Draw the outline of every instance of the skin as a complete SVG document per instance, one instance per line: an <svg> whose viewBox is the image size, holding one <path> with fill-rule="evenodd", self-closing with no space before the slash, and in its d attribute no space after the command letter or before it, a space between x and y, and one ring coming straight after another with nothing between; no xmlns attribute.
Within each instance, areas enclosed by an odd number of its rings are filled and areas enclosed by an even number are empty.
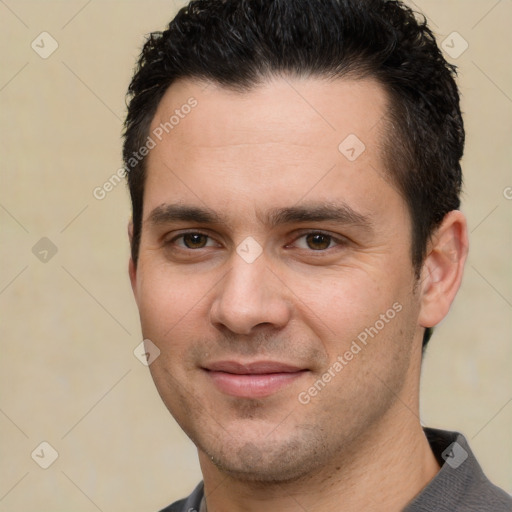
<svg viewBox="0 0 512 512"><path fill-rule="evenodd" d="M460 284L467 248L466 222L460 211L450 212L432 238L418 281L411 263L411 221L404 200L388 176L382 152L387 97L381 85L371 80L272 78L244 93L187 79L174 83L161 101L150 129L154 129L193 95L199 104L148 155L139 262L130 262L130 278L140 314L143 335L161 349L160 355L149 367L164 404L198 448L209 512L277 510L401 510L435 475L439 468L419 423L419 384L423 328L436 325L446 314ZM214 362L230 360L244 365L263 360L291 364L303 370L287 384L268 396L233 397L216 386L207 368ZM348 350L359 334L377 322L395 303L402 308L306 405L297 400ZM299 206L306 213L325 205L344 207L341 218L281 218L281 222L270 222L276 210ZM217 216L216 222L170 217L168 204L206 209ZM356 160L350 162L337 147L350 134L356 134L366 148ZM251 264L237 254L237 247L250 235L263 250Z"/></svg>

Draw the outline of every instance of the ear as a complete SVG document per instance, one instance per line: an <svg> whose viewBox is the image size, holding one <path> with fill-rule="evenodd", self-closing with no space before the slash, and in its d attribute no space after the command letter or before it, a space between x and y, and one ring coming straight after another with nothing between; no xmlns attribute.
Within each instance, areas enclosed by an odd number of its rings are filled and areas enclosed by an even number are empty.
<svg viewBox="0 0 512 512"><path fill-rule="evenodd" d="M137 301L136 278L136 273L137 269L132 257L130 256L128 269L129 273L130 280L135 299ZM128 232L130 247L132 247L133 239L133 221L131 218L128 224Z"/></svg>
<svg viewBox="0 0 512 512"><path fill-rule="evenodd" d="M423 327L432 327L438 324L447 314L460 286L468 250L468 239L466 219L460 211L454 210L447 214L438 228L433 235L427 249L427 255L421 270L420 292L421 296L420 305L419 324Z"/></svg>

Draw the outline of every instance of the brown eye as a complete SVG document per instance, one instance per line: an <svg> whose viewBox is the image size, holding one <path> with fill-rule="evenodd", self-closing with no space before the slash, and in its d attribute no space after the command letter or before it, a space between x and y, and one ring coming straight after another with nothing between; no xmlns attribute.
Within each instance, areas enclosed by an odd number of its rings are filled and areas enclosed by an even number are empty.
<svg viewBox="0 0 512 512"><path fill-rule="evenodd" d="M182 235L183 243L187 248L192 249L198 249L202 248L206 246L208 241L208 236L200 233L190 233Z"/></svg>
<svg viewBox="0 0 512 512"><path fill-rule="evenodd" d="M309 248L313 250L323 250L328 249L332 241L332 237L321 233L311 233L306 236L306 242Z"/></svg>

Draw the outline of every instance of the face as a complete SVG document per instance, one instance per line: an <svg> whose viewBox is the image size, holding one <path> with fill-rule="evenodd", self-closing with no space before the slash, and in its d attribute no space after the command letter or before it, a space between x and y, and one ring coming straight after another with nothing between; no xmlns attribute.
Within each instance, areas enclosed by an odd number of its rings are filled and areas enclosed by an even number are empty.
<svg viewBox="0 0 512 512"><path fill-rule="evenodd" d="M211 464L240 479L264 481L296 480L349 454L366 435L401 418L395 404L409 400L417 391L418 367L422 330L418 324L420 306L410 254L411 234L410 218L402 198L387 176L381 148L387 97L379 84L369 80L280 79L267 82L245 93L233 92L216 85L185 81L173 84L162 99L150 130L161 137L148 156L140 250L137 268L131 267L132 284L140 313L143 335L161 350L149 369L164 403L198 448L202 465ZM178 110L183 114L167 133L158 128ZM193 109L181 107L193 101Z"/></svg>

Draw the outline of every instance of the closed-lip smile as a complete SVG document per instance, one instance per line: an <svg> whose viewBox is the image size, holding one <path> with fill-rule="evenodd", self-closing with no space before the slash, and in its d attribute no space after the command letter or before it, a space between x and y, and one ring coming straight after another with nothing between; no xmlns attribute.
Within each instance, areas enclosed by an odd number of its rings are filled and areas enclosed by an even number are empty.
<svg viewBox="0 0 512 512"><path fill-rule="evenodd" d="M262 398L275 393L304 375L309 370L305 368L275 361L266 361L242 362L227 360L207 364L203 368L207 376L221 392L233 396L244 398Z"/></svg>

